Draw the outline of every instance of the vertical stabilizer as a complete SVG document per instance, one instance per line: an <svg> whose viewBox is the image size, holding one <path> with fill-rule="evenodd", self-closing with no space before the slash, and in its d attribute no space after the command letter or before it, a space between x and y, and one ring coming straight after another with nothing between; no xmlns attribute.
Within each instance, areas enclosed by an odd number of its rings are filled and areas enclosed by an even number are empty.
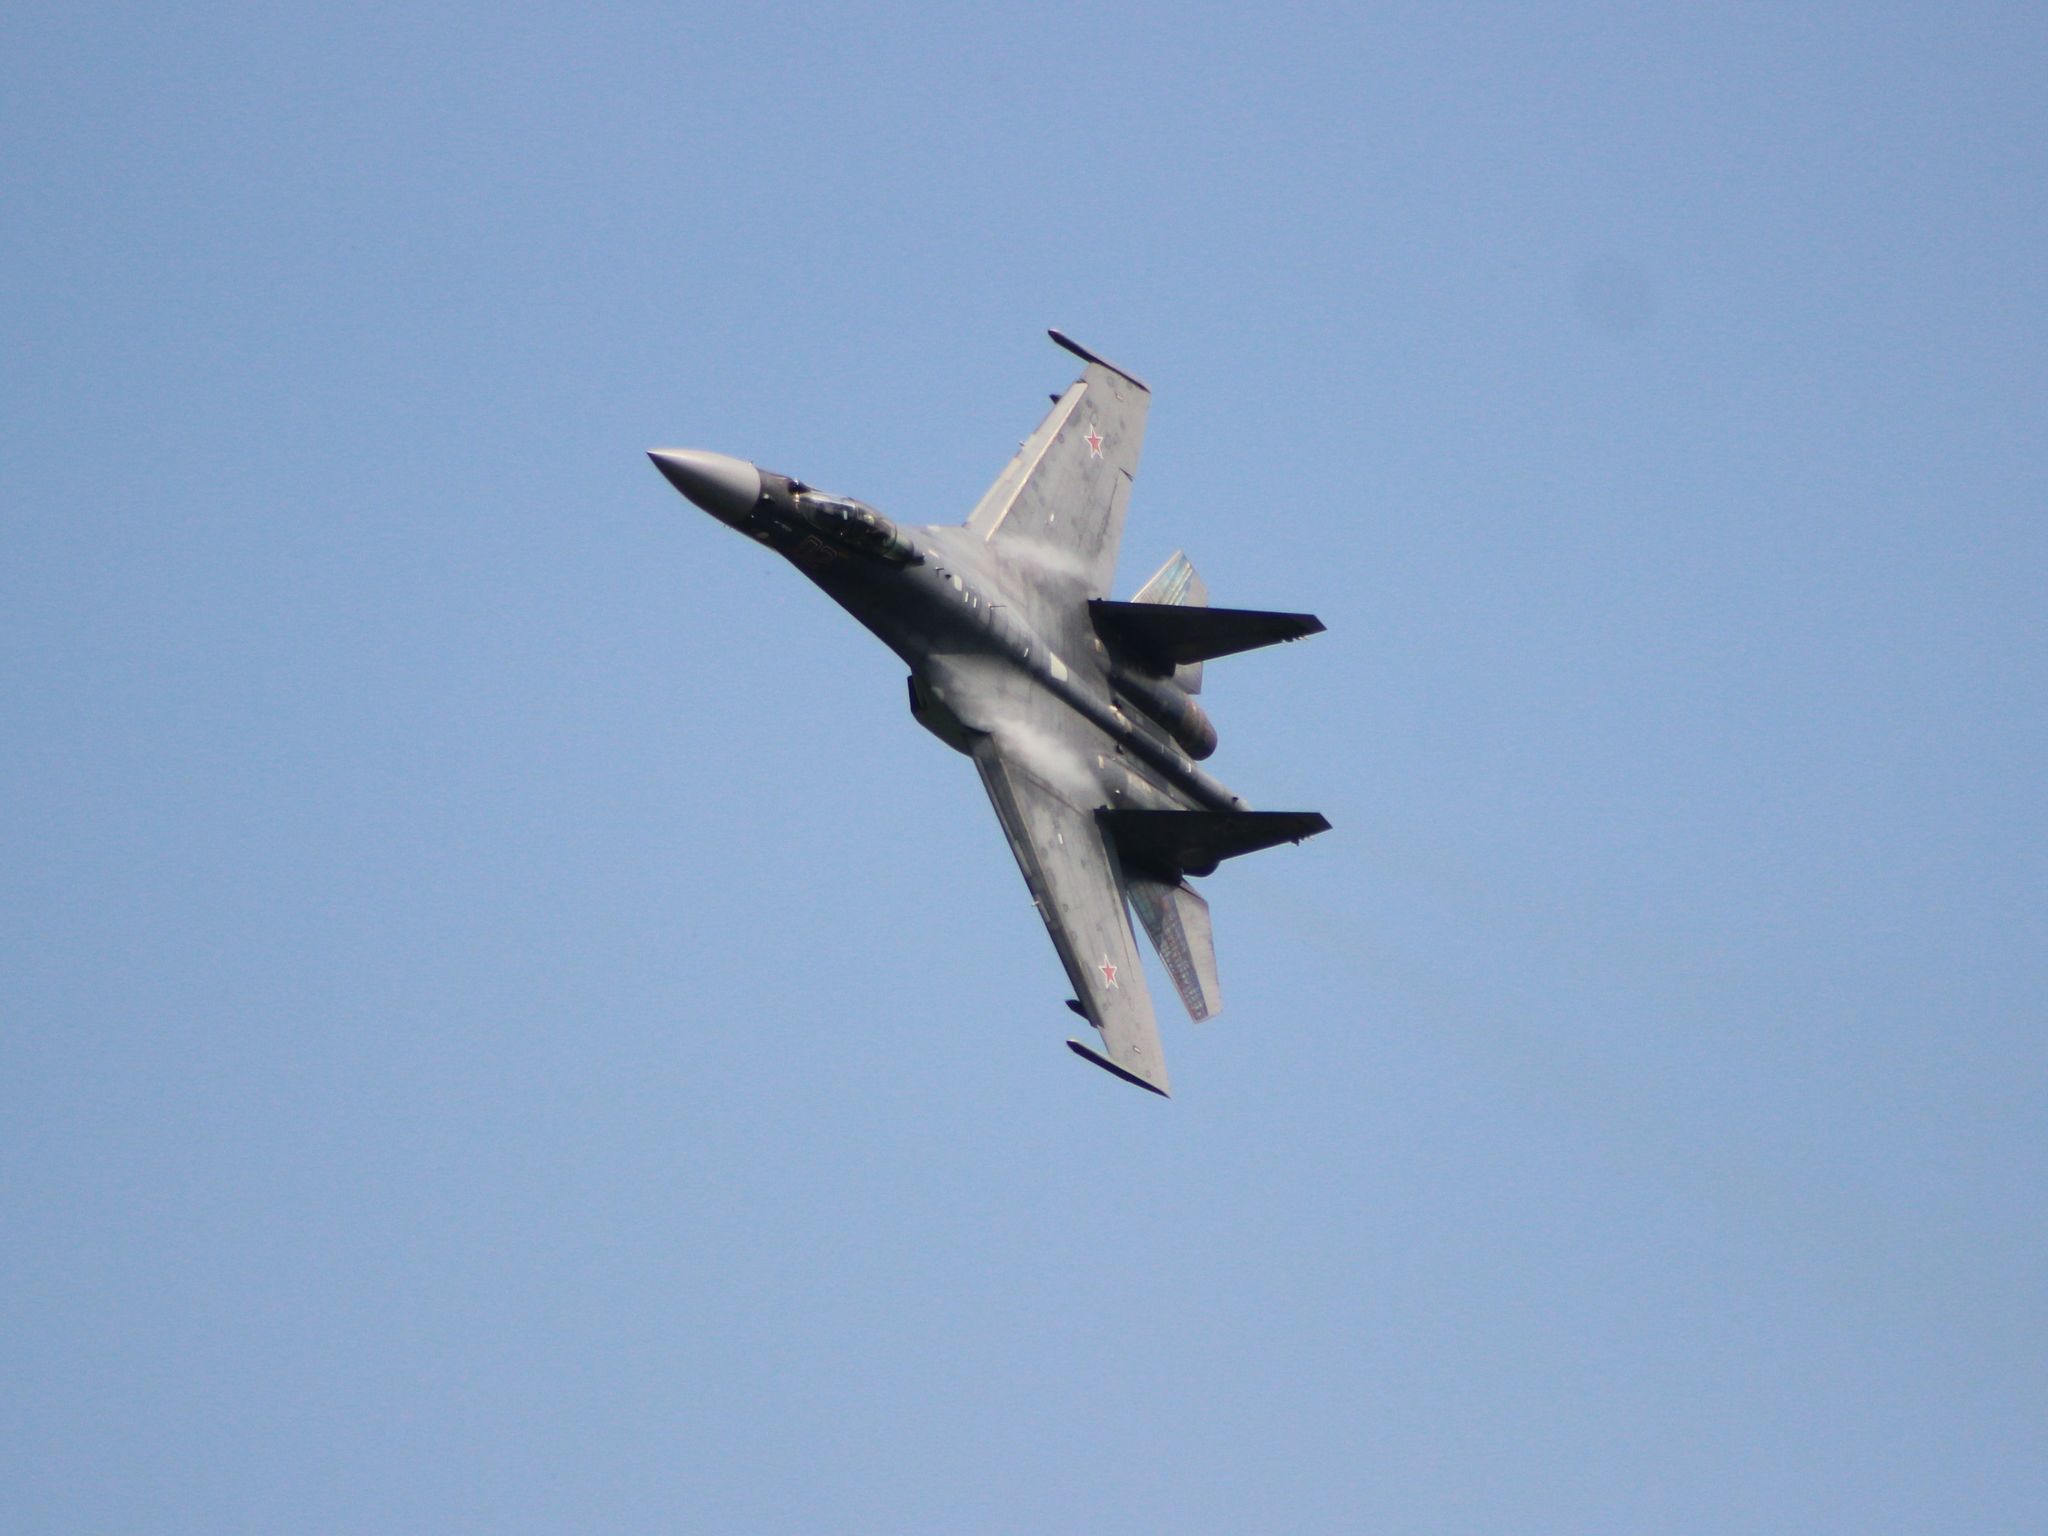
<svg viewBox="0 0 2048 1536"><path fill-rule="evenodd" d="M1182 551L1176 551L1134 596L1134 602L1186 606L1207 606L1209 601L1207 585ZM1200 693L1202 683L1202 663L1197 662L1177 666L1172 679L1182 690L1191 695Z"/></svg>
<svg viewBox="0 0 2048 1536"><path fill-rule="evenodd" d="M1127 877L1127 893L1191 1018L1199 1022L1220 1012L1220 993L1209 912L1206 901L1185 883L1171 884L1132 874Z"/></svg>

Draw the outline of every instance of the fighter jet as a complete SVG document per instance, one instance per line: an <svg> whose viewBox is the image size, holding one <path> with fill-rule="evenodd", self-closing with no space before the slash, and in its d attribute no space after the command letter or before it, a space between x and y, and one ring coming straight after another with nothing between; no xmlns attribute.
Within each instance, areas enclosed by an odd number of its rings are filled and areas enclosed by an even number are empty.
<svg viewBox="0 0 2048 1536"><path fill-rule="evenodd" d="M1127 603L1107 599L1151 398L1141 381L1053 330L1052 339L1086 365L960 526L901 526L869 505L715 451L662 449L648 455L673 486L701 509L782 555L904 660L913 718L974 762L1076 995L1066 1004L1096 1030L1100 1049L1070 1038L1070 1049L1116 1076L1165 1097L1171 1089L1128 911L1135 908L1189 1015L1197 1021L1216 1015L1220 1001L1208 905L1187 880L1211 874L1222 860L1327 830L1318 812L1258 812L1196 764L1214 751L1218 735L1198 701L1205 661L1323 630L1312 615L1209 607L1205 585L1183 553L1175 553Z"/></svg>

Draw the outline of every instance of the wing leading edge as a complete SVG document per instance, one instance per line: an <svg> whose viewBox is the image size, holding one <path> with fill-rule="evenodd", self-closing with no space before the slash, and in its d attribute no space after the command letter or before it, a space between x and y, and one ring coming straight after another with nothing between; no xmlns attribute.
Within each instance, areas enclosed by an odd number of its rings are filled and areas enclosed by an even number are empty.
<svg viewBox="0 0 2048 1536"><path fill-rule="evenodd" d="M1129 916L1120 860L1092 811L1075 805L1031 769L1023 754L991 736L982 738L972 754L1015 857L1072 984L1082 1013L1101 1034L1102 1051L1071 1041L1074 1050L1117 1075L1166 1097L1171 1094L1160 1039Z"/></svg>
<svg viewBox="0 0 2048 1536"><path fill-rule="evenodd" d="M1149 407L1149 393L1143 384L1054 332L1054 340L1086 361L1081 377L1063 393L974 509L966 526L992 544L1037 566L1048 582L1078 587L1084 597L1106 596L1116 563L1130 484L1138 463Z"/></svg>

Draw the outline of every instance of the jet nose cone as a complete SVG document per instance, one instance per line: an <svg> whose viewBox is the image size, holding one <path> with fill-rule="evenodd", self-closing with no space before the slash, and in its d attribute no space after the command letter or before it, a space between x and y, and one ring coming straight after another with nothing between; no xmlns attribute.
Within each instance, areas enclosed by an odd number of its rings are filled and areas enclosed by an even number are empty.
<svg viewBox="0 0 2048 1536"><path fill-rule="evenodd" d="M750 513L762 494L761 472L747 461L708 450L649 450L649 458L672 485L700 508L727 523L739 523Z"/></svg>

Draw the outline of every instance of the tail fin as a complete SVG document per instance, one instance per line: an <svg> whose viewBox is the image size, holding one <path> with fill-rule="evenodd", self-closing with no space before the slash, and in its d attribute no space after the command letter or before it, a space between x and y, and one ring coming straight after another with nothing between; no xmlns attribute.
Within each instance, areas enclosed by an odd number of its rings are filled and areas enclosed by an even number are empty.
<svg viewBox="0 0 2048 1536"><path fill-rule="evenodd" d="M1144 585L1132 600L1138 603L1199 607L1207 605L1209 600L1206 584L1183 552L1177 550ZM1188 695L1199 694L1202 684L1202 663L1196 661L1177 665L1172 674L1173 681Z"/></svg>
<svg viewBox="0 0 2048 1536"><path fill-rule="evenodd" d="M1126 890L1158 954L1167 969L1190 1017L1199 1022L1220 1012L1220 995L1209 910L1205 900L1184 883L1169 884L1146 876L1128 875Z"/></svg>
<svg viewBox="0 0 2048 1536"><path fill-rule="evenodd" d="M1183 552L1177 551L1140 589L1133 600L1138 602L1192 606L1205 606L1209 601L1206 584Z"/></svg>

